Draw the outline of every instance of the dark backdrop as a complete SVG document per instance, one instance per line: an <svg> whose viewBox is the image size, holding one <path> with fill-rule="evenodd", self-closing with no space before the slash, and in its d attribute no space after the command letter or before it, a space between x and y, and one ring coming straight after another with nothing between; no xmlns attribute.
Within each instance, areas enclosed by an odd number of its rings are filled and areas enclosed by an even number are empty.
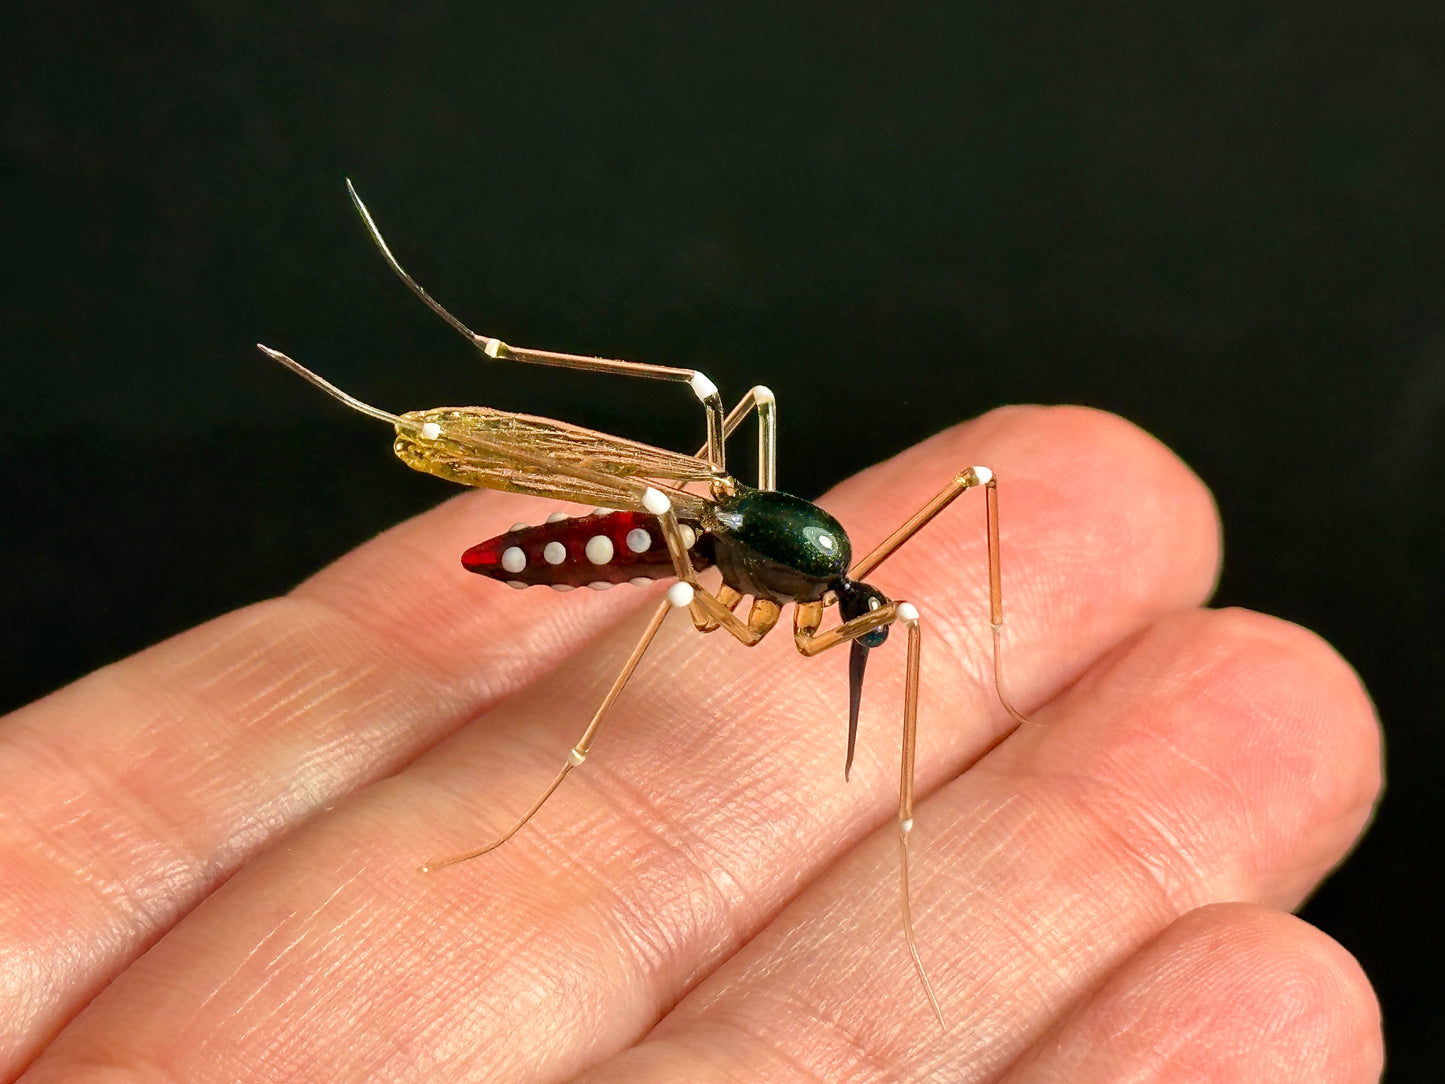
<svg viewBox="0 0 1445 1084"><path fill-rule="evenodd" d="M358 0L278 15L232 3L8 4L2 27L4 272L0 272L4 485L1 707L14 706L179 629L287 587L373 533L443 497L446 487L392 464L386 439L253 353L260 337L312 362L368 400L401 407L469 399L552 414L680 447L697 436L696 406L650 386L475 364L464 345L403 292L368 245L341 188L350 174L422 279L479 328L518 343L701 367L731 395L762 379L780 394L783 484L806 495L963 417L1009 401L1084 402L1125 414L1173 445L1217 491L1229 553L1218 601L1275 612L1323 631L1364 674L1384 718L1391 750L1389 795L1370 838L1305 911L1364 960L1385 1001L1395 1080L1440 1079L1425 1027L1441 1015L1439 941L1414 942L1437 905L1442 503L1436 489L1445 401L1445 25L1441 5L1383 0L1344 14L1315 3L1027 4L767 4L399 5L390 13Z"/></svg>

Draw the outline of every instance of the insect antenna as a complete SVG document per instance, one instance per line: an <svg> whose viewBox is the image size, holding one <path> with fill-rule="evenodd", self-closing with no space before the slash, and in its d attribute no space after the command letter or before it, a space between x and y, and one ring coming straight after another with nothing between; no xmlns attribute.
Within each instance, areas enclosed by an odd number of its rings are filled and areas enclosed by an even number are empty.
<svg viewBox="0 0 1445 1084"><path fill-rule="evenodd" d="M415 428L415 424L396 415L364 402L343 391L322 377L288 356L257 342L258 349L272 359L280 363L355 411L396 426Z"/></svg>
<svg viewBox="0 0 1445 1084"><path fill-rule="evenodd" d="M348 178L345 183L351 199L362 219L367 231L388 264L409 289L440 317L467 339L485 350L488 343L495 340L476 334L438 302L414 279L403 268L390 250L372 216Z"/></svg>

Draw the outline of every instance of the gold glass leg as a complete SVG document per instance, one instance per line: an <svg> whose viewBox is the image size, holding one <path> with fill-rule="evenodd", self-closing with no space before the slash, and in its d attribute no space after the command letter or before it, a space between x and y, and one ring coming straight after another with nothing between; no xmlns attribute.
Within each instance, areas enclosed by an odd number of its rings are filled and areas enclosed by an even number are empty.
<svg viewBox="0 0 1445 1084"><path fill-rule="evenodd" d="M756 409L758 416L758 468L759 474L758 489L768 491L776 489L776 400L771 390L764 386L754 386L726 417L723 428L724 438L729 437L752 411ZM702 458L707 452L706 444L696 455Z"/></svg>
<svg viewBox="0 0 1445 1084"><path fill-rule="evenodd" d="M724 602L703 589L697 589L691 602L691 616L698 627L706 627L705 631L721 627L746 646L756 646L776 624L781 612L778 604L766 599L755 599L746 621L738 618Z"/></svg>
<svg viewBox="0 0 1445 1084"><path fill-rule="evenodd" d="M988 572L993 649L994 683L999 700L1012 719L1021 724L1029 722L1028 717L1015 708L1005 690L1001 658L1001 639L1004 620L1002 603L997 478L992 470L983 466L973 466L961 471L943 489L850 570L850 578L862 580L968 489L983 485L985 492Z"/></svg>
<svg viewBox="0 0 1445 1084"><path fill-rule="evenodd" d="M714 594L715 598L730 611L734 611L744 596L724 583L719 586ZM720 623L709 618L702 621L698 621L698 615L694 612L693 617L695 626L700 632L707 633L715 632L721 627Z"/></svg>
<svg viewBox="0 0 1445 1084"><path fill-rule="evenodd" d="M677 576L681 584L687 584L686 601L695 626L704 632L716 627L722 627L746 646L752 646L761 641L777 622L780 612L777 604L767 600L756 600L746 623L731 611L738 600L737 593L725 588L727 596L720 599L701 586L691 563L676 514L666 497L655 490L649 490L643 501L645 508L657 517Z"/></svg>
<svg viewBox="0 0 1445 1084"><path fill-rule="evenodd" d="M996 693L1000 702L1012 719L1021 725L1030 722L1028 717L1015 708L1006 692L1002 666L1001 640L1004 623L1001 588L998 500L996 479L990 471L985 491L988 557L994 681ZM972 468L977 471L983 468Z"/></svg>
<svg viewBox="0 0 1445 1084"><path fill-rule="evenodd" d="M900 782L899 821L900 883L900 904L905 940L920 983L941 1027L946 1027L939 1003L925 969L917 946L911 911L911 896L908 872L908 838L913 826L913 799L914 795L918 691L921 655L921 630L917 610L908 603L899 604L898 620L906 626L908 634L907 663Z"/></svg>
<svg viewBox="0 0 1445 1084"><path fill-rule="evenodd" d="M900 902L905 943L926 997L941 1025L945 1027L940 1006L924 967L918 949L913 925L908 870L908 838L913 826L918 694L921 653L921 630L917 608L907 602L899 601L887 604L822 633L817 631L823 610L821 605L799 606L795 615L795 642L800 652L810 656L851 641L882 626L901 622L907 630L907 663L899 792Z"/></svg>
<svg viewBox="0 0 1445 1084"><path fill-rule="evenodd" d="M579 370L686 383L704 406L707 424L706 456L715 471L725 472L724 432L725 422L721 397L712 381L696 370L513 347L498 339L475 333L441 305L404 270L385 242L372 216L348 179L348 192L369 234L390 267L414 294L439 316L488 357Z"/></svg>
<svg viewBox="0 0 1445 1084"><path fill-rule="evenodd" d="M802 655L811 657L831 648L851 641L874 630L892 624L897 618L900 603L894 601L823 632L817 632L823 612L822 604L799 605L795 611L794 644Z"/></svg>
<svg viewBox="0 0 1445 1084"><path fill-rule="evenodd" d="M419 867L421 872L430 872L484 855L500 846L511 838L535 815L558 788L569 773L584 762L592 744L608 713L637 667L673 605L665 599L658 607L641 637L577 743L569 752L567 759L550 784L521 818L501 836L483 847L443 858L430 860Z"/></svg>

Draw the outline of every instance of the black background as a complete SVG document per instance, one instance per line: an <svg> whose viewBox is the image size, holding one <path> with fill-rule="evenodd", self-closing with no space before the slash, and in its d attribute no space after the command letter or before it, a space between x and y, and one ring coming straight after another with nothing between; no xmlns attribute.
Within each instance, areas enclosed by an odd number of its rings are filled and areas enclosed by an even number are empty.
<svg viewBox="0 0 1445 1084"><path fill-rule="evenodd" d="M1170 443L1216 490L1226 526L1227 564L1217 601L1274 612L1320 630L1363 673L1388 731L1390 790L1372 834L1304 912L1361 957L1384 999L1394 1080L1439 1080L1440 1063L1426 1030L1441 1017L1437 808L1442 503L1437 490L1445 384L1445 8L1434 4L1163 4L745 4L317 4L281 14L237 4L8 5L3 24L3 268L0 272L4 488L1 707L11 707L195 622L287 588L322 564L448 490L391 462L387 437L255 355L258 337L308 361L362 397L397 409L462 400L549 414L681 448L698 437L696 404L653 385L478 364L463 343L405 293L369 246L341 186L351 175L410 269L477 329L524 344L702 368L732 397L763 380L780 398L781 484L805 496L961 418L1009 401L1081 402L1123 413Z"/></svg>

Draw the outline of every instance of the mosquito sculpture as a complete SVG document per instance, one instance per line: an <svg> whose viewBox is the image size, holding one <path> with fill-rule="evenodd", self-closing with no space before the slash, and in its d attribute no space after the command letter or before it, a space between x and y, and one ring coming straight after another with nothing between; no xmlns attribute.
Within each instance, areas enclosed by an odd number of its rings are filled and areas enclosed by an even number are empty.
<svg viewBox="0 0 1445 1084"><path fill-rule="evenodd" d="M699 632L725 631L745 646L756 645L777 625L783 605L794 604L793 635L797 650L807 657L850 644L850 702L845 778L853 764L863 677L869 652L885 643L891 625L902 624L908 635L898 816L902 926L906 945L926 997L942 1025L943 1015L920 957L912 922L907 843L912 828L921 634L919 610L909 602L892 600L863 580L953 501L972 487L984 488L994 680L999 700L1015 722L1026 722L1004 692L1000 658L1002 612L996 477L986 466L968 466L862 559L855 561L844 527L816 504L776 490L776 399L766 387L756 386L727 414L714 383L700 371L515 347L471 330L430 296L398 263L350 181L347 189L372 239L392 269L422 301L488 358L687 384L705 409L707 442L695 455L683 454L559 421L484 407L447 407L393 414L352 397L281 352L259 344L259 349L351 408L394 426L394 452L409 466L465 485L523 493L546 499L601 505L594 513L576 518L557 513L538 526L521 525L465 551L463 567L519 589L542 584L560 591L675 579L553 781L509 830L485 846L424 863L425 873L484 855L507 841L533 817L571 771L584 763L603 723L671 609L685 609ZM757 487L745 486L726 471L725 441L755 411L759 420ZM722 584L714 591L700 585L697 573L711 565L720 571ZM836 604L841 622L823 630L825 612ZM745 620L734 612L745 596L753 599Z"/></svg>

